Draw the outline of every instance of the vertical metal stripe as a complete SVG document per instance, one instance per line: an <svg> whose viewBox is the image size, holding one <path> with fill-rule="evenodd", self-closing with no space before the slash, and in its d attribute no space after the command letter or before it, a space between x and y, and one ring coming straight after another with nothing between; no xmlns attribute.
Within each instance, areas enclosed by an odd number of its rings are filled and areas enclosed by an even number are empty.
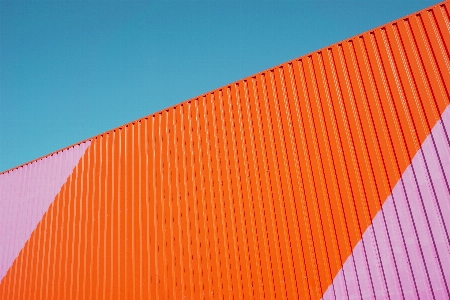
<svg viewBox="0 0 450 300"><path fill-rule="evenodd" d="M210 101L213 108L214 115L213 126L214 124L215 146L217 159L219 160L217 170L219 177L219 185L220 201L222 221L222 238L224 242L224 249L225 261L224 266L226 269L226 283L222 282L224 291L224 297L227 299L231 299L233 294L232 290L234 284L233 280L237 274L233 275L231 261L233 261L234 247L234 240L230 241L230 227L234 226L230 219L231 215L227 208L228 197L227 196L229 192L229 179L227 153L227 149L224 143L226 140L223 119L223 90L218 90L217 95L217 108L215 105L215 101Z"/></svg>
<svg viewBox="0 0 450 300"><path fill-rule="evenodd" d="M92 174L94 170L92 163L90 148L87 153L83 159L83 163L86 169L85 174L85 180L86 184L84 186L84 197L80 197L80 201L83 201L85 204L85 211L86 225L84 233L85 245L83 252L84 256L85 273L82 277L82 289L81 294L84 299L88 298L86 291L90 290L92 261L90 258L90 253L92 253L90 234L92 234L92 230L87 231L91 226L92 214L92 210L90 209L92 201L90 197L91 193L93 187L91 183Z"/></svg>
<svg viewBox="0 0 450 300"><path fill-rule="evenodd" d="M49 218L48 222L49 222L48 226L46 230L48 236L48 240L47 249L47 253L43 252L45 257L43 261L43 272L42 276L43 282L41 290L40 298L49 298L48 295L49 290L50 274L51 268L53 264L50 258L52 253L56 249L52 246L49 246L55 244L53 240L54 234L53 226L54 222L54 211L53 206L56 204L52 203L49 208ZM58 165L60 158L56 154L54 158L55 160L55 165ZM56 167L54 170L52 170L53 175L58 172ZM45 293L43 297L43 290L45 287Z"/></svg>
<svg viewBox="0 0 450 300"><path fill-rule="evenodd" d="M366 44L370 42L371 35L365 34L359 38L359 43L355 48L357 58L364 60L359 63L359 72L365 91L364 104L363 102L365 112L367 125L363 126L363 129L369 129L370 133L371 139L367 139L369 152L373 151L373 154L369 154L369 158L374 157L372 166L374 166L372 170L375 178L374 191L378 197L377 208L381 204L385 195L390 192L389 181L389 165L385 162L387 161L386 152L390 153L391 149L390 139L386 137L387 130L385 117L381 110L379 95L374 82L374 76L372 67L369 60L369 55ZM379 271L383 275L384 282L382 294L387 294L389 277L392 273L383 266L381 259L380 249L377 242L383 238L382 232L386 229L386 221L384 213L381 212L384 228L372 233L376 244L376 253L372 256L376 257L376 261ZM392 245L391 238L388 234L387 238L389 245ZM381 140L382 135L387 142ZM390 254L393 255L392 250L390 246ZM391 259L396 264L395 259Z"/></svg>
<svg viewBox="0 0 450 300"><path fill-rule="evenodd" d="M144 275L143 268L145 261L143 255L143 242L145 235L143 228L143 222L142 218L143 208L143 203L145 192L145 181L142 180L145 174L145 169L142 168L143 164L143 155L145 136L143 135L144 129L145 120L141 120L137 122L138 129L137 127L136 132L137 137L135 141L137 146L137 159L135 160L138 176L138 180L135 181L135 186L138 191L138 201L135 200L135 204L137 205L138 223L138 232L137 236L139 240L139 247L137 252L137 256L139 272L139 282L138 280L139 297L135 297L140 299L144 298L144 282Z"/></svg>
<svg viewBox="0 0 450 300"><path fill-rule="evenodd" d="M71 272L74 266L74 257L75 259L74 246L75 240L70 238L73 234L75 230L76 226L76 218L77 214L76 211L78 175L79 171L77 166L74 171L73 174L69 189L68 202L66 216L67 214L67 228L66 249L65 253L67 258L64 270L64 289L70 293L68 294L72 294L73 290L73 280L74 272ZM31 294L35 294L33 290L31 290ZM96 146L94 143L94 147Z"/></svg>
<svg viewBox="0 0 450 300"><path fill-rule="evenodd" d="M303 94L300 98L300 110L305 123L301 127L303 126L305 139L303 147L306 161L306 168L308 173L309 189L310 194L309 196L308 213L313 221L310 226L315 247L311 249L312 271L316 278L315 284L316 292L320 294L323 287L329 281L330 270L328 266L328 256L325 251L325 240L319 208L320 207L319 196L321 189L319 183L323 176L316 173L319 167L317 159L320 157L315 130L316 126L313 116L313 99L310 95L311 84L310 61L311 57L300 60L297 69L299 72L298 78Z"/></svg>
<svg viewBox="0 0 450 300"><path fill-rule="evenodd" d="M285 298L288 296L285 284L284 264L282 261L283 253L286 253L282 240L284 235L284 241L286 241L286 231L284 227L277 224L280 222L280 215L279 210L275 207L276 199L282 199L280 196L275 183L275 188L272 184L273 169L269 166L273 166L274 154L274 146L273 135L271 129L268 125L271 124L270 117L270 113L268 108L269 94L267 87L267 74L265 73L260 76L261 82L261 104L260 109L262 118L266 121L263 124L263 133L269 138L264 142L269 144L268 149L264 150L266 157L267 164L266 166L267 186L269 190L270 199L271 218L273 221L272 225L275 230L274 234L276 237L276 261L275 265L278 270L274 282L277 288L277 297ZM282 230L283 236L279 235ZM274 181L278 181L276 177Z"/></svg>
<svg viewBox="0 0 450 300"><path fill-rule="evenodd" d="M180 149L179 148L180 134L178 130L178 116L177 114L180 108L174 108L171 126L173 131L173 153L174 161L172 165L173 181L175 189L174 196L175 199L174 203L175 208L174 219L174 229L176 237L174 241L175 246L174 255L176 266L175 265L176 270L174 276L176 280L177 298L185 298L185 279L183 249L183 243L182 218L183 213L180 202L181 202L180 179L179 162L180 158L179 153Z"/></svg>
<svg viewBox="0 0 450 300"><path fill-rule="evenodd" d="M123 128L119 128L116 132L117 136L116 137L118 154L117 165L118 170L117 183L116 182L117 190L117 238L117 255L116 253L117 261L117 280L118 298L123 298L122 283L122 266L120 258L123 256L122 249L122 236L121 234L123 223L121 219L122 210L121 206L121 202L124 201L123 192L123 168L124 168L122 159L123 155L123 136Z"/></svg>
<svg viewBox="0 0 450 300"><path fill-rule="evenodd" d="M240 219L238 219L238 224L241 223L241 229L238 233L243 244L242 250L240 252L240 260L244 265L242 277L243 279L242 284L244 296L246 298L254 298L254 294L252 289L254 280L251 266L252 264L250 256L250 243L251 229L249 229L250 217L248 212L245 208L245 183L248 179L245 173L246 163L245 151L242 147L241 128L241 124L239 116L240 90L243 83L240 83L231 85L230 101L229 106L232 144L233 157L236 167L234 168L236 176L236 184L238 200L237 205L239 212Z"/></svg>
<svg viewBox="0 0 450 300"><path fill-rule="evenodd" d="M301 234L303 243L305 243L305 258L307 278L307 284L310 289L311 298L321 297L315 293L319 293L320 284L317 266L315 246L313 240L313 231L311 218L315 217L311 207L312 203L309 199L315 199L315 191L309 152L307 142L305 127L305 122L307 118L304 118L306 101L308 97L304 84L305 82L298 72L301 66L298 61L293 63L292 68L289 68L291 77L290 84L293 90L293 102L294 107L293 114L296 118L293 118L293 125L295 130L296 140L298 140L297 149L300 153L298 157L299 161L299 168L297 171L298 182L302 182L305 187L301 192L301 208L298 210L301 211L303 216L302 220L306 226L299 226L302 230Z"/></svg>
<svg viewBox="0 0 450 300"><path fill-rule="evenodd" d="M307 112L312 113L310 116L310 126L316 130L311 132L312 142L311 156L314 152L316 159L312 161L313 171L317 174L316 193L315 197L321 214L322 228L321 228L327 250L327 252L322 252L328 260L323 263L328 264L328 268L322 269L321 282L323 279L322 285L326 284L336 268L335 263L341 261L332 258L338 255L336 250L331 250L336 247L336 235L334 222L331 211L332 207L329 199L330 195L330 191L328 191L327 174L325 170L328 164L324 164L326 156L330 161L328 133L325 128L326 124L325 122L324 107L321 102L323 97L320 94L320 73L322 69L321 63L322 55L319 53L308 58L308 67L309 73L307 77L308 85L312 91L311 100L307 107ZM321 136L324 138L319 138Z"/></svg>
<svg viewBox="0 0 450 300"><path fill-rule="evenodd" d="M41 237L41 226L36 226L35 233L31 239L37 241L33 244L34 248L31 255L31 259L30 264L34 266L39 266L38 262L40 262L38 259L40 249ZM33 199L33 207L36 203L43 193L44 189L40 188L36 188L34 192L37 197ZM38 267L31 268L30 277L38 279L37 277L38 271ZM36 279L30 285L30 294L36 294ZM36 217L36 211L32 210L30 216L32 218ZM41 173L45 176L45 166ZM41 183L43 178L40 176L38 182Z"/></svg>
<svg viewBox="0 0 450 300"><path fill-rule="evenodd" d="M188 268L187 272L189 279L189 284L186 288L186 295L189 295L190 298L193 298L194 292L194 277L193 254L192 245L193 245L191 233L190 212L188 200L189 198L187 180L188 182L188 172L187 165L188 159L186 147L187 143L186 131L188 130L187 125L187 117L185 117L187 110L187 105L180 105L180 130L182 146L181 151L182 155L183 185L184 186L183 193L183 199L184 209L186 224L185 230L187 238L187 253L187 262Z"/></svg>
<svg viewBox="0 0 450 300"><path fill-rule="evenodd" d="M210 127L211 123L210 116L206 107L207 103L209 102L207 97L202 97L202 100L199 106L199 114L204 116L204 128L205 142L203 145L205 146L206 158L205 182L207 209L207 213L208 219L206 220L213 219L210 223L212 225L208 232L209 234L208 239L211 240L209 253L210 257L210 264L211 288L210 293L208 296L214 299L221 298L222 291L219 286L221 277L220 270L221 270L220 266L217 234L218 236L218 229L216 205L217 200L215 190L215 184L213 176L213 171L211 167L212 162L211 153L211 144ZM212 98L213 94L209 96Z"/></svg>
<svg viewBox="0 0 450 300"><path fill-rule="evenodd" d="M157 146L159 150L158 154L159 162L159 187L160 193L159 204L160 210L158 210L159 214L159 220L161 225L159 234L161 238L160 247L160 254L159 258L162 263L160 269L160 278L163 288L162 292L165 299L169 298L168 268L170 263L167 257L168 253L167 232L167 218L166 214L168 198L168 187L165 183L168 177L167 170L165 170L166 164L164 157L168 150L165 146L166 135L164 133L165 129L166 115L164 111L158 115L158 141L159 145Z"/></svg>
<svg viewBox="0 0 450 300"><path fill-rule="evenodd" d="M210 144L210 158L211 162L216 183L215 195L216 221L217 227L216 238L217 242L216 247L216 260L220 268L218 268L218 276L217 281L219 292L218 298L225 299L229 299L230 295L230 286L231 280L229 270L229 250L227 242L227 234L225 229L226 225L226 220L224 203L223 192L224 188L222 162L220 155L220 149L218 145L219 141L217 123L217 110L214 103L219 99L221 91L216 91L211 96L210 101L207 101L207 106L205 110L210 112L209 130L211 133L211 137L213 140Z"/></svg>
<svg viewBox="0 0 450 300"><path fill-rule="evenodd" d="M340 84L345 84L347 93L343 93L344 107L348 116L352 115L354 119L346 117L344 122L346 122L348 127L347 139L351 149L350 154L352 167L351 170L353 181L356 177L356 184L354 196L363 200L356 206L359 217L360 225L364 229L370 225L371 218L370 214L366 188L364 185L364 175L361 166L367 164L367 160L358 159L358 156L363 156L367 155L364 151L364 145L360 145L364 142L365 138L362 134L360 117L355 104L355 92L354 88L351 84L350 74L346 57L350 56L346 50L351 43L349 42L339 49L340 61L343 66L345 65L343 74L345 79ZM373 286L373 275L370 270L368 261L366 260L365 270L366 275L362 272L360 283L363 290L372 289L372 294L375 293ZM363 243L364 252L367 253L368 249L371 246ZM367 278L364 280L363 275Z"/></svg>
<svg viewBox="0 0 450 300"><path fill-rule="evenodd" d="M228 99L226 107L228 112L230 136L231 140L229 141L231 148L230 163L232 163L231 174L235 180L232 180L233 188L236 191L234 196L236 200L234 208L236 212L236 223L237 225L236 232L238 243L242 246L239 246L238 255L241 267L240 270L242 294L245 299L250 298L254 296L250 289L251 286L253 286L249 261L249 254L247 218L243 205L243 189L242 184L243 180L241 172L242 167L241 164L243 154L238 147L238 133L236 116L237 104L236 104L239 100L237 95L239 86L236 84L232 84L228 90Z"/></svg>
<svg viewBox="0 0 450 300"><path fill-rule="evenodd" d="M33 252L33 250L30 245L30 247L26 247L23 251L26 252L22 254L25 258L25 263L24 274L23 278L24 286L26 286L28 282L28 278L31 271L32 270L30 260L30 252ZM32 210L31 205L28 209L28 214L29 219L31 219L30 215L31 213L30 211ZM18 297L22 298L26 298L24 294L21 295L19 293ZM23 293L25 293L25 289L20 289L19 292L23 291ZM35 191L29 190L28 193L30 194L34 192ZM36 172L36 170L30 170L30 175L31 175L33 171ZM30 240L28 240L28 243L30 243ZM32 237L30 239L34 237L32 235Z"/></svg>
<svg viewBox="0 0 450 300"><path fill-rule="evenodd" d="M263 244L265 263L263 266L263 282L264 298L268 294L271 299L275 297L274 277L271 259L272 259L271 252L268 224L267 225L266 209L264 193L264 183L261 177L266 175L267 167L265 163L264 153L262 148L263 144L262 126L261 122L260 109L258 105L259 100L258 99L257 78L251 78L251 89L252 93L249 93L249 98L246 103L247 108L248 122L256 123L256 130L251 134L255 135L251 139L254 166L252 171L255 171L254 176L257 177L257 191L259 206L259 221L261 225L258 228L262 235L260 240ZM249 104L251 98L253 105L251 105L252 111L250 111ZM249 127L253 129L253 125ZM265 175L259 175L263 173Z"/></svg>
<svg viewBox="0 0 450 300"><path fill-rule="evenodd" d="M153 279L154 285L154 295L155 299L159 299L159 286L160 280L159 282L158 263L158 256L157 258L158 250L158 243L157 237L158 239L157 228L157 206L158 202L157 200L156 177L156 148L157 150L156 143L156 124L155 122L156 116L151 116L151 142L152 148L151 146L152 152L152 176L153 198L153 227L154 233L153 244L155 264L154 271Z"/></svg>
<svg viewBox="0 0 450 300"><path fill-rule="evenodd" d="M98 145L97 152L99 165L98 175L96 179L96 183L98 190L98 197L99 201L97 210L95 213L95 220L97 224L97 240L96 244L97 254L96 262L97 266L97 272L98 272L96 285L97 285L95 297L99 299L105 299L104 291L105 285L105 266L103 265L104 259L107 255L105 247L105 231L108 229L103 225L105 221L106 203L106 194L104 186L106 180L107 172L106 140L103 135L98 137ZM73 296L77 298L77 295Z"/></svg>
<svg viewBox="0 0 450 300"><path fill-rule="evenodd" d="M13 191L7 188L12 185L13 177L10 172L7 177L5 174L0 182L0 193L1 199L8 199L13 196L11 195ZM10 280L5 284L5 276L1 280L2 285L0 285L0 292L4 293L6 296L10 297L15 294L15 289L12 289L12 283L15 287L16 276L14 276L14 280ZM0 260L0 266L2 273L5 272L3 269L5 265L7 255L3 254ZM19 174L22 176L16 176L15 180L22 183L26 174ZM1 217L6 219L6 216L4 216L6 209L1 211ZM9 203L5 204L2 203L2 205L8 206L13 205ZM8 228L7 224L1 229ZM19 194L19 198L22 193L23 193L23 189ZM3 251L7 252L9 249Z"/></svg>
<svg viewBox="0 0 450 300"><path fill-rule="evenodd" d="M372 200L368 196L366 199L371 220L380 209L384 196L380 196L380 184L386 183L387 177L385 166L380 160L381 152L373 117L370 107L370 101L369 90L364 80L364 69L362 66L367 65L366 61L361 62L361 44L364 38L361 35L356 42L350 44L350 54L353 67L348 69L356 79L353 80L357 83L358 89L355 88L355 99L362 98L361 105L355 104L360 112L360 133L363 137L362 151L364 152L364 162L361 166L366 169L367 175L363 176L363 180L367 182L368 195L373 194ZM379 245L379 234L374 233L369 245L366 249L366 253L371 253L376 260L368 260L369 268L375 271L371 273L377 278L373 280L375 285L382 288L382 293L386 294L388 289L387 285L386 272L381 262ZM381 168L373 167L376 165L382 163ZM375 293L379 292L375 287ZM381 170L385 171L383 175Z"/></svg>
<svg viewBox="0 0 450 300"><path fill-rule="evenodd" d="M109 262L111 256L111 252L113 248L112 240L110 239L111 235L111 226L110 226L112 218L110 210L112 199L109 186L110 188L112 186L111 177L112 172L111 167L111 149L112 151L111 142L111 137L109 133L107 133L102 136L103 142L103 148L105 159L105 178L103 182L103 192L105 204L105 208L103 212L104 223L104 227L103 246L104 247L103 264L104 264L103 268L103 299L107 299L110 298L111 288L111 272L112 266ZM87 237L87 228L85 232L85 237ZM86 265L86 255L84 262Z"/></svg>
<svg viewBox="0 0 450 300"><path fill-rule="evenodd" d="M173 147L170 142L173 132L170 131L170 126L173 112L172 108L165 112L166 117L166 121L164 131L166 149L164 152L166 156L167 181L166 185L168 190L167 195L168 212L166 212L166 219L168 222L168 230L166 227L166 231L168 240L168 256L167 261L169 289L169 297L174 299L179 298L177 295L177 279L175 269L176 259L175 255L174 242L175 239L174 234L173 198L174 198L173 187L175 186L172 181L174 176L173 171L173 163L171 160L173 151ZM170 263L170 270L169 267L169 261Z"/></svg>
<svg viewBox="0 0 450 300"><path fill-rule="evenodd" d="M371 33L366 44L368 55L373 62L370 68L371 75L374 81L372 87L376 101L375 102L377 115L380 116L373 119L380 120L384 122L376 124L377 128L381 127L381 132L383 133L384 139L379 145L381 146L381 152L385 158L386 162L385 166L386 178L389 181L382 194L387 196L390 191L395 184L394 180L402 171L395 152L395 141L399 141L395 136L395 132L389 130L389 123L391 119L389 115L385 113L386 108L382 107L385 105L382 101L382 87L377 87L376 81L384 81L383 75L378 74L377 65L380 67L379 54L375 40L375 34ZM383 266L386 265L389 270L385 274L387 278L387 282L395 282L398 277L399 263L402 268L407 268L411 269L412 265L409 256L408 251L398 253L394 256L393 248L391 246L390 251L392 260L383 261ZM390 245L395 241L393 236L387 234L387 229L388 229L386 221L388 217L386 216L384 220L385 228L379 233L382 239L386 235ZM406 243L404 237L401 226L399 229L399 237L402 241L403 246ZM394 217L399 223L397 210ZM392 274L392 269L396 270L395 274ZM388 263L392 261L393 267ZM390 288L396 286L390 284ZM406 256L402 255L406 252ZM405 265L402 266L403 261Z"/></svg>
<svg viewBox="0 0 450 300"><path fill-rule="evenodd" d="M230 130L228 130L229 122L227 118L227 109L230 95L229 87L222 90L222 97L219 97L220 101L221 121L222 136L224 144L224 157L227 182L227 186L225 199L229 199L228 208L228 212L229 218L228 222L231 230L231 240L233 250L233 254L231 257L230 266L232 277L232 281L231 294L233 295L237 294L238 299L242 299L243 295L242 293L241 274L241 265L239 261L239 242L237 238L236 217L234 208L233 185L231 170L230 154L229 141Z"/></svg>
<svg viewBox="0 0 450 300"><path fill-rule="evenodd" d="M16 287L16 281L18 281L18 285L20 286L22 282L21 278L23 266L23 260L25 259L20 259L22 256L19 255L18 260L21 260L16 264L20 264L19 271L14 271L14 279L9 281L6 288L4 285L0 285L0 290L3 289L7 291L6 293L7 297L15 298L16 293L16 289L13 287ZM0 185L2 185L0 191L1 195L7 199L12 196L12 190L10 190L10 193L6 193L3 191L8 190L8 186L13 184L13 176L6 176L6 179L1 181ZM25 173L22 173L14 179L22 184L28 181L26 176L29 172ZM24 189L19 193L19 197L25 194ZM4 261L6 257L2 257L2 263L1 261L2 266L4 265L5 261ZM7 175L12 175L11 173ZM19 273L19 276L16 274Z"/></svg>
<svg viewBox="0 0 450 300"><path fill-rule="evenodd" d="M79 277L84 276L82 270L83 266L81 262L82 260L81 244L85 242L81 231L83 226L81 225L84 221L85 213L85 209L83 209L83 204L84 204L82 200L84 192L83 188L84 186L84 180L86 173L84 166L84 159L80 163L80 177L77 181L77 192L76 199L78 203L76 203L75 210L77 210L78 219L74 225L78 228L75 228L75 232L79 232L74 234L76 242L75 244L75 248L77 260L76 267L76 277L74 280L76 281L74 291L75 297L80 298L80 280L83 280Z"/></svg>
<svg viewBox="0 0 450 300"><path fill-rule="evenodd" d="M289 294L288 297L298 297L299 295L297 277L295 273L295 264L296 259L293 253L294 249L298 247L295 244L295 237L299 235L297 224L297 215L295 207L292 205L293 199L292 177L287 155L285 131L287 134L289 129L285 129L286 125L282 123L286 118L280 111L281 106L280 103L285 96L284 92L280 86L280 78L283 66L274 72L270 72L272 88L273 88L273 107L275 115L274 118L278 126L277 130L274 129L276 144L281 146L277 149L281 150L281 155L276 155L282 158L278 164L281 183L280 187L286 200L282 208L282 217L286 223L289 241L290 255L288 262L291 267L289 271L291 273L286 277Z"/></svg>
<svg viewBox="0 0 450 300"><path fill-rule="evenodd" d="M145 170L145 211L143 212L143 216L146 220L145 225L145 233L144 235L146 243L146 249L144 253L147 262L145 271L146 278L143 282L147 287L146 299L151 297L151 258L151 245L150 214L151 209L150 202L150 191L149 187L150 183L150 164L149 166L150 157L149 141L150 133L149 127L151 124L148 118L145 118L144 123L143 136L145 146L144 150L145 156L144 162L145 162L142 166Z"/></svg>
<svg viewBox="0 0 450 300"><path fill-rule="evenodd" d="M249 137L243 141L243 145L246 145L247 157L246 156L247 161L246 174L248 182L247 189L247 202L251 204L250 208L252 231L252 253L256 256L254 261L256 272L256 281L254 284L255 298L267 298L265 290L264 279L265 275L263 269L263 260L261 256L266 249L265 244L261 245L266 235L263 235L265 225L260 223L261 219L258 215L260 215L261 195L259 183L259 179L256 172L252 174L252 170L255 170L255 146L254 127L249 105L249 99L252 92L252 80L245 81L241 89L244 95L240 97L241 101L240 106L240 118L241 130L245 132L245 137ZM267 281L266 286L270 283ZM249 140L248 143L244 141Z"/></svg>

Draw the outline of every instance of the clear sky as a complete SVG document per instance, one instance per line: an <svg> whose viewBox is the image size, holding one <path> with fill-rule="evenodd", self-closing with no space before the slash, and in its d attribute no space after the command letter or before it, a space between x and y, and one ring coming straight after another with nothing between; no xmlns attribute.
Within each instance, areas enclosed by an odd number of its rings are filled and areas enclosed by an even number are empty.
<svg viewBox="0 0 450 300"><path fill-rule="evenodd" d="M352 36L442 1L430 0L367 0L231 1L8 1L0 0L0 168L1 172L106 131L245 77Z"/></svg>

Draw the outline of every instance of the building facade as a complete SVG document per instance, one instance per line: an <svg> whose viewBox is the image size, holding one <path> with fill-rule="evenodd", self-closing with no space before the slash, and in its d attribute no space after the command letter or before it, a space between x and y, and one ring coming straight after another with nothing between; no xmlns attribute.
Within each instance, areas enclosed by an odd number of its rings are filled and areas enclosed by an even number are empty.
<svg viewBox="0 0 450 300"><path fill-rule="evenodd" d="M450 9L449 2L444 2L375 29L275 67L102 134L27 164L0 174L0 299L396 299L450 299Z"/></svg>

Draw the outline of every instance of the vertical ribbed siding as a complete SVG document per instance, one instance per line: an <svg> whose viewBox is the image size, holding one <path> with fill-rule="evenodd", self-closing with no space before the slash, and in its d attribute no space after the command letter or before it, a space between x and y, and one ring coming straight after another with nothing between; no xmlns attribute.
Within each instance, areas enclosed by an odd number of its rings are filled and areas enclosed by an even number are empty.
<svg viewBox="0 0 450 300"><path fill-rule="evenodd" d="M440 122L441 134L429 134L449 104L450 70L450 27L448 4L443 3L382 27L263 72L93 138L90 145L0 285L1 299L137 299L294 299L347 298L442 298L449 293L447 263L449 256L448 216L450 163L448 125ZM413 162L421 157L423 162L418 168ZM44 187L29 193L42 193Z"/></svg>

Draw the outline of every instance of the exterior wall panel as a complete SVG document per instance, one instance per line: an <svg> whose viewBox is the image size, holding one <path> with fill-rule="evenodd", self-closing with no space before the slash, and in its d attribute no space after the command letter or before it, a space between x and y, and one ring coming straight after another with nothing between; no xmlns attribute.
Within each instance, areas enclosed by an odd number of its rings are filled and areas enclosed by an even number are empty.
<svg viewBox="0 0 450 300"><path fill-rule="evenodd" d="M450 241L448 232L450 220L450 141L448 131L450 127L450 21L447 1L381 27L236 82L90 139L86 150L64 183L0 283L0 298L5 299L272 299L449 299ZM29 182L10 178L20 170L16 169L0 174L2 207L14 201L3 187L11 182ZM44 184L27 194L34 196L49 188ZM21 167L31 172L38 161Z"/></svg>

